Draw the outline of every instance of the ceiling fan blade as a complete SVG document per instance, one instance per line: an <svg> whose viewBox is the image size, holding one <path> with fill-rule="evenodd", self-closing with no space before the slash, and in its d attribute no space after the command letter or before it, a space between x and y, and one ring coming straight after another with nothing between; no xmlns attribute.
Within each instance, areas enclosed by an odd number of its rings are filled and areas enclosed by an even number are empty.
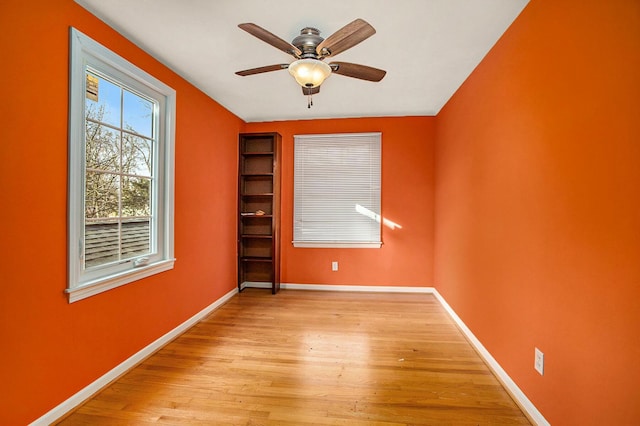
<svg viewBox="0 0 640 426"><path fill-rule="evenodd" d="M368 23L362 19L356 19L339 30L324 40L318 45L316 50L317 54L324 57L329 56L334 56L354 46L376 33L375 29Z"/></svg>
<svg viewBox="0 0 640 426"><path fill-rule="evenodd" d="M386 71L372 67L363 65L344 62L333 62L328 65L332 68L332 72L338 74L359 79L375 82L379 82L386 75Z"/></svg>
<svg viewBox="0 0 640 426"><path fill-rule="evenodd" d="M292 55L295 57L299 57L302 53L299 49L288 42L284 40L265 29L253 23L242 23L237 26L252 35L284 52Z"/></svg>
<svg viewBox="0 0 640 426"><path fill-rule="evenodd" d="M304 96L312 95L316 94L320 92L320 86L319 86L312 88L302 87L302 91Z"/></svg>
<svg viewBox="0 0 640 426"><path fill-rule="evenodd" d="M276 65L272 65L260 67L239 71L234 74L241 76L245 76L274 71L280 70L287 69L289 65L287 64L278 64Z"/></svg>

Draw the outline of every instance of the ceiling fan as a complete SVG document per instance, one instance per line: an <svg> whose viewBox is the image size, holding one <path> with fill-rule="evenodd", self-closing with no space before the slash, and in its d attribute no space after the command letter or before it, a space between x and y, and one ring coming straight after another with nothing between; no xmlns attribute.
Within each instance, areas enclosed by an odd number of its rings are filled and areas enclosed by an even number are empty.
<svg viewBox="0 0 640 426"><path fill-rule="evenodd" d="M293 56L297 60L289 64L278 64L249 69L236 72L237 75L244 76L280 70L287 69L301 87L304 95L309 96L308 108L312 105L311 95L319 93L321 84L333 73L354 78L375 82L379 82L385 76L386 71L368 66L345 62L332 62L328 64L324 62L325 58L332 57L358 44L373 35L376 31L371 25L362 19L356 19L325 39L321 37L318 29L310 27L303 28L298 36L290 43L259 26L253 23L244 23L238 25L241 29L284 52Z"/></svg>

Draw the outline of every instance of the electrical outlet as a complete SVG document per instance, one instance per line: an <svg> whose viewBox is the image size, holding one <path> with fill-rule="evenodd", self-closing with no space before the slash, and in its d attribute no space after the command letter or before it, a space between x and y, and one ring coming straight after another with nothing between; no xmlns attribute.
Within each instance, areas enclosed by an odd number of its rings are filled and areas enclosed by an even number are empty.
<svg viewBox="0 0 640 426"><path fill-rule="evenodd" d="M545 374L544 373L544 353L542 352L537 348L535 348L535 356L534 367L537 372L541 375Z"/></svg>
<svg viewBox="0 0 640 426"><path fill-rule="evenodd" d="M338 271L338 261L333 261L332 264L332 271Z"/></svg>

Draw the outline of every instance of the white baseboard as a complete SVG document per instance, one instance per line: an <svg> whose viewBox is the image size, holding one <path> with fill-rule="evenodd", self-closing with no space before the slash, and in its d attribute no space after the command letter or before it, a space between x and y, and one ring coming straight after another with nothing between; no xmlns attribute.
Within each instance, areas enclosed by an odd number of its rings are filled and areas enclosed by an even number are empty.
<svg viewBox="0 0 640 426"><path fill-rule="evenodd" d="M396 293L433 293L435 288L431 287L394 286L371 286L349 285L334 285L312 284L281 283L281 289L298 290L329 291L362 292L373 292Z"/></svg>
<svg viewBox="0 0 640 426"><path fill-rule="evenodd" d="M416 287L406 286L402 287L396 286L373 286L351 285L334 285L312 284L281 283L281 289L288 290L328 291L357 292L373 292L396 293L433 293L433 287ZM256 288L271 289L271 283L267 282L247 282L242 283L242 289L247 288Z"/></svg>
<svg viewBox="0 0 640 426"><path fill-rule="evenodd" d="M437 290L433 289L433 293L437 299L469 341L508 391L533 422L534 421L538 426L550 426L550 424L533 404L509 376L485 347L481 343L450 306Z"/></svg>
<svg viewBox="0 0 640 426"><path fill-rule="evenodd" d="M138 364L146 358L183 333L238 293L238 288L232 290L198 313L163 336L159 338L81 390L33 422L29 425L36 426L45 426L53 423L74 409L103 388Z"/></svg>

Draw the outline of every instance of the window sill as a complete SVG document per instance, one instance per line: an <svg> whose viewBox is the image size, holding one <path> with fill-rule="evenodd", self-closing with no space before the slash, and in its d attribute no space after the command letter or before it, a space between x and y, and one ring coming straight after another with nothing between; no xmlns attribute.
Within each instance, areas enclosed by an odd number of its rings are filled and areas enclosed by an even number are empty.
<svg viewBox="0 0 640 426"><path fill-rule="evenodd" d="M379 248L382 246L382 242L320 242L298 241L293 241L293 246L299 248Z"/></svg>
<svg viewBox="0 0 640 426"><path fill-rule="evenodd" d="M163 260L147 266L138 268L109 276L85 283L78 287L64 291L68 294L69 304L109 290L158 273L173 269L175 259L168 260Z"/></svg>

